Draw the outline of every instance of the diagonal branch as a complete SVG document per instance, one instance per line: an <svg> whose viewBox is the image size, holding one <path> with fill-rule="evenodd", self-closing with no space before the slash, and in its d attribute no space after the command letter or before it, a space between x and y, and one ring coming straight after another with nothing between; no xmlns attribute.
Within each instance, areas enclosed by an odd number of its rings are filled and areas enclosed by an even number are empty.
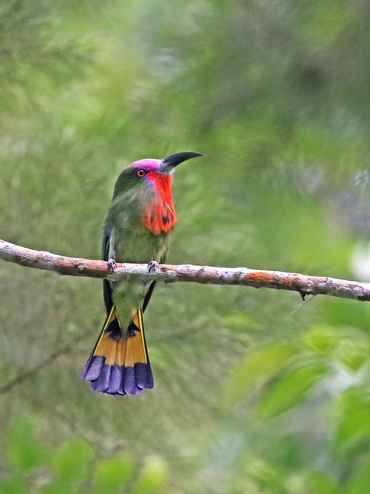
<svg viewBox="0 0 370 494"><path fill-rule="evenodd" d="M113 272L109 270L107 262L100 260L93 260L61 256L44 251L37 251L22 247L0 240L0 259L18 264L23 266L52 271L64 275L101 278L106 278L112 281L125 280L134 278L152 281L175 282L194 282L204 284L214 284L247 286L257 288L269 288L299 292L303 298L307 295L325 295L362 301L370 301L370 283L357 282L326 277L311 276L294 273L250 269L242 267L234 268L187 265L154 265L149 272L147 264L137 264L127 263L117 264Z"/></svg>
<svg viewBox="0 0 370 494"><path fill-rule="evenodd" d="M86 336L86 333L82 333L78 338L74 338L72 343L69 343L60 349L57 350L49 355L43 360L33 367L17 375L7 383L0 387L0 395L12 390L15 386L21 383L25 380L39 373L39 371L48 366L54 363L59 357L63 356L72 352L76 349L76 344L83 340Z"/></svg>

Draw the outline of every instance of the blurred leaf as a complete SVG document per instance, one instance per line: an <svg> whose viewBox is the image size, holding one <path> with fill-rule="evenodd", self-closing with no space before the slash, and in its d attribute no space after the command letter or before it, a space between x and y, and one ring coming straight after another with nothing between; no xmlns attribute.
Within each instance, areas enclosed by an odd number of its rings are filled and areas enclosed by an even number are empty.
<svg viewBox="0 0 370 494"><path fill-rule="evenodd" d="M368 494L370 484L369 479L370 465L370 461L369 457L362 458L360 457L351 472L348 480L345 485L344 492L346 494Z"/></svg>
<svg viewBox="0 0 370 494"><path fill-rule="evenodd" d="M81 492L79 486L69 481L66 482L63 478L53 478L51 482L37 490L36 492L39 492L43 494L78 494Z"/></svg>
<svg viewBox="0 0 370 494"><path fill-rule="evenodd" d="M252 387L261 385L267 380L274 376L281 368L294 360L297 354L297 347L292 343L286 342L274 341L260 346L250 353L246 355L242 361L237 364L231 372L226 382L225 389L226 399L232 402L238 401L244 398L248 393Z"/></svg>
<svg viewBox="0 0 370 494"><path fill-rule="evenodd" d="M23 481L18 479L11 479L9 480L4 482L0 482L0 493L3 494L24 494L28 491L27 490L26 482Z"/></svg>
<svg viewBox="0 0 370 494"><path fill-rule="evenodd" d="M368 390L362 387L351 387L343 392L338 399L336 405L338 416L338 424L335 437L336 454L350 458L356 453L360 452L366 445L367 448L370 444L370 399Z"/></svg>
<svg viewBox="0 0 370 494"><path fill-rule="evenodd" d="M307 363L300 366L301 367L287 369L282 377L277 377L276 381L272 382L263 392L258 408L258 412L261 417L270 418L275 416L297 405L304 397L307 392L316 384L318 380L324 377L328 370L328 365L321 363Z"/></svg>
<svg viewBox="0 0 370 494"><path fill-rule="evenodd" d="M342 0L335 1L331 0L325 0L327 1L315 5L310 15L304 31L305 36L308 36L311 42L318 45L321 49L326 45L335 41L335 39L348 29L350 29L351 23L353 20L354 13L348 3Z"/></svg>
<svg viewBox="0 0 370 494"><path fill-rule="evenodd" d="M89 466L89 462L93 459L93 452L90 445L84 440L78 437L74 437L74 438L60 447L54 454L52 462L52 468L56 475L66 483L72 482L82 478L86 475Z"/></svg>
<svg viewBox="0 0 370 494"><path fill-rule="evenodd" d="M8 443L8 452L9 458L15 466L22 470L26 471L31 469L36 466L40 465L47 460L47 453L45 448L35 440L34 433L34 426L31 420L24 418L14 421L9 432Z"/></svg>
<svg viewBox="0 0 370 494"><path fill-rule="evenodd" d="M125 456L119 456L100 461L96 464L94 475L95 487L93 492L97 494L110 492L109 493L118 492L119 487L125 486L131 479L135 469L135 464L132 458Z"/></svg>
<svg viewBox="0 0 370 494"><path fill-rule="evenodd" d="M344 299L337 300L329 297L320 307L320 314L333 328L354 327L363 330L363 334L366 334L368 329L369 311L368 304L357 304L359 305L354 311L353 301Z"/></svg>
<svg viewBox="0 0 370 494"><path fill-rule="evenodd" d="M168 473L167 465L161 458L156 456L153 456L146 459L139 478L138 483L134 490L133 489L133 494L148 494L163 493L167 481Z"/></svg>
<svg viewBox="0 0 370 494"><path fill-rule="evenodd" d="M250 456L246 458L247 464L245 469L246 471L246 475L254 480L262 491L260 492L267 492L271 494L277 494L284 493L284 483L283 478L280 472L272 465L260 458Z"/></svg>
<svg viewBox="0 0 370 494"><path fill-rule="evenodd" d="M232 328L235 330L246 331L246 328L253 327L256 323L252 316L243 312L239 312L233 311L235 312L230 312L222 316L223 323L228 327Z"/></svg>
<svg viewBox="0 0 370 494"><path fill-rule="evenodd" d="M316 352L328 355L330 355L333 349L339 344L340 336L335 328L329 326L316 326L311 329L304 334L303 338L304 342L310 350Z"/></svg>
<svg viewBox="0 0 370 494"><path fill-rule="evenodd" d="M313 471L307 472L304 478L304 485L306 489L305 492L308 494L334 494L338 491L337 484L334 477L327 472L317 470Z"/></svg>
<svg viewBox="0 0 370 494"><path fill-rule="evenodd" d="M340 361L353 371L357 371L363 366L365 362L369 360L369 346L364 344L358 343L347 339L342 341L336 353L336 355Z"/></svg>

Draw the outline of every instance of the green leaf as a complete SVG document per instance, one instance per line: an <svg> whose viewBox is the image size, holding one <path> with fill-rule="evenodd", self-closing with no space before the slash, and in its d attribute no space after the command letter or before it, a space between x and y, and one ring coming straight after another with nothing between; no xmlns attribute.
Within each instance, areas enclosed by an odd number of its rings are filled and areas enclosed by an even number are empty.
<svg viewBox="0 0 370 494"><path fill-rule="evenodd" d="M367 388L363 387L352 387L343 392L337 403L337 409L339 416L339 421L336 432L335 440L336 448L336 452L342 456L348 457L352 458L353 454L357 451L362 449L364 445L368 445L370 441L370 401Z"/></svg>
<svg viewBox="0 0 370 494"><path fill-rule="evenodd" d="M346 340L341 343L339 350L338 348L337 356L341 362L345 364L347 367L353 371L358 371L364 364L368 360L369 350L368 345L366 345L348 340Z"/></svg>
<svg viewBox="0 0 370 494"><path fill-rule="evenodd" d="M168 471L166 463L161 458L156 456L151 457L147 458L141 473L139 481L134 492L136 494L148 494L163 493L163 489L166 483L168 475Z"/></svg>
<svg viewBox="0 0 370 494"><path fill-rule="evenodd" d="M95 474L94 472L95 488L94 493L111 493L116 492L120 486L123 486L129 482L134 472L135 466L133 459L127 456L118 456L120 457L111 458L101 461L96 465Z"/></svg>
<svg viewBox="0 0 370 494"><path fill-rule="evenodd" d="M304 334L303 340L307 347L312 351L322 354L331 354L332 350L338 346L340 338L337 331L333 328L329 326L316 326Z"/></svg>
<svg viewBox="0 0 370 494"><path fill-rule="evenodd" d="M66 482L70 482L81 478L87 474L88 464L93 457L93 453L89 444L84 440L77 437L62 445L56 452L53 458L52 464L52 468L56 475L61 478Z"/></svg>
<svg viewBox="0 0 370 494"><path fill-rule="evenodd" d="M48 484L42 488L38 492L45 494L79 494L80 490L78 486L72 484L64 479L59 477L60 478L55 478Z"/></svg>
<svg viewBox="0 0 370 494"><path fill-rule="evenodd" d="M361 459L352 471L348 481L345 487L345 494L369 494L369 482L370 462L370 458L367 457L366 459Z"/></svg>
<svg viewBox="0 0 370 494"><path fill-rule="evenodd" d="M21 480L17 479L11 479L3 483L0 483L0 493L3 494L23 494L27 491L27 487L25 482Z"/></svg>
<svg viewBox="0 0 370 494"><path fill-rule="evenodd" d="M256 322L251 315L244 312L240 312L234 311L234 312L226 314L221 317L223 323L226 326L235 330L245 331L247 327L248 328L256 324Z"/></svg>
<svg viewBox="0 0 370 494"><path fill-rule="evenodd" d="M284 491L284 482L283 477L279 471L274 466L274 465L258 457L254 457L253 455L249 455L246 459L246 468L245 468L247 476L254 480L262 490L262 492L267 492L273 494L282 494Z"/></svg>
<svg viewBox="0 0 370 494"><path fill-rule="evenodd" d="M297 349L295 345L289 342L274 341L265 344L259 347L244 357L231 372L226 382L225 391L226 399L232 402L238 401L242 399L247 395L251 388L262 384L276 374L281 368L294 360L297 353Z"/></svg>
<svg viewBox="0 0 370 494"><path fill-rule="evenodd" d="M306 489L307 494L334 494L337 490L337 484L334 477L326 472L320 471L311 471L306 474L304 478L304 485Z"/></svg>
<svg viewBox="0 0 370 494"><path fill-rule="evenodd" d="M8 455L13 465L22 470L25 471L29 470L34 467L40 465L46 460L47 456L46 449L35 441L34 434L33 425L31 421L27 419L20 419L13 423L9 433L8 444Z"/></svg>
<svg viewBox="0 0 370 494"><path fill-rule="evenodd" d="M328 369L327 365L322 363L308 363L297 368L293 368L288 370L283 377L279 378L266 389L260 402L258 409L259 415L265 418L273 417L293 407L302 401L307 391L315 385L320 378L324 377Z"/></svg>

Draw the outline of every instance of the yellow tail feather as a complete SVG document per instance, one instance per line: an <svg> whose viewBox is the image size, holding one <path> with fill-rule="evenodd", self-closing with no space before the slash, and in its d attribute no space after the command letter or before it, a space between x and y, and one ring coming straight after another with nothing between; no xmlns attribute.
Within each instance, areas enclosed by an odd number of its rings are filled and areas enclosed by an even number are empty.
<svg viewBox="0 0 370 494"><path fill-rule="evenodd" d="M106 358L105 363L108 365L124 365L128 367L134 366L135 363L148 363L144 332L143 318L141 308L136 313L133 320L134 325L140 330L135 332L127 330L118 337L113 337L107 330L111 322L117 318L115 305L113 306L110 313L107 318L100 336L94 351L94 356L101 356Z"/></svg>
<svg viewBox="0 0 370 494"><path fill-rule="evenodd" d="M153 378L147 352L145 339L142 309L137 311L131 324L123 332L120 325L115 306L113 306L104 324L99 338L82 374L83 378L91 381L91 386L93 390L101 391L112 394L140 394L143 388L153 388Z"/></svg>

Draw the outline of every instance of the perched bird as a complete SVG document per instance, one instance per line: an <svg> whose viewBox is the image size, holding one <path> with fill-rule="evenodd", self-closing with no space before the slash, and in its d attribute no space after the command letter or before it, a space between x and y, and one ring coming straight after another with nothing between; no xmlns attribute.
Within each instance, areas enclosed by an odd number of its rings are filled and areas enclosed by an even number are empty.
<svg viewBox="0 0 370 494"><path fill-rule="evenodd" d="M115 185L112 201L105 220L102 245L102 257L113 266L117 262L148 263L152 261L163 263L166 258L168 247L168 237L177 219L172 194L172 180L175 167L184 161L203 155L195 152L181 152L162 159L144 159L134 162L120 174ZM91 381L91 390L117 395L138 395L145 389L153 387L153 377L146 346L143 321L143 315L156 283L136 280L116 281L104 280L104 299L107 315L99 337L82 373L82 378Z"/></svg>

